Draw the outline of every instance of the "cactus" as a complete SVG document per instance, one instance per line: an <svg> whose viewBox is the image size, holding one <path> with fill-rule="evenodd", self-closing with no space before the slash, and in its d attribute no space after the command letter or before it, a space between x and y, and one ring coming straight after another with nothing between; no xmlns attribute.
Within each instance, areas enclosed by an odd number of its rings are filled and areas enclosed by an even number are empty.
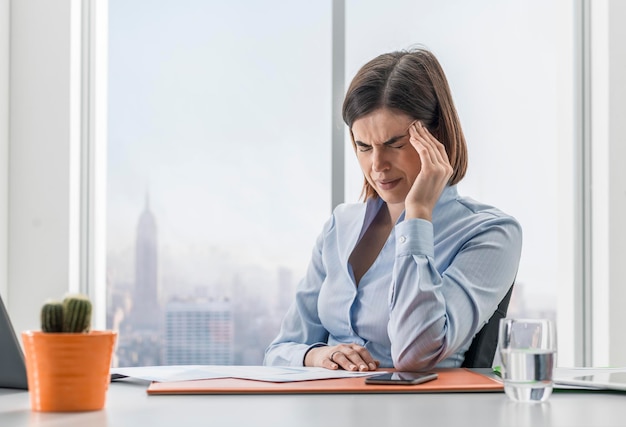
<svg viewBox="0 0 626 427"><path fill-rule="evenodd" d="M63 303L56 301L50 301L45 303L41 311L41 326L43 332L63 332Z"/></svg>
<svg viewBox="0 0 626 427"><path fill-rule="evenodd" d="M63 302L64 315L63 316L63 332L88 332L90 328L92 305L89 299L82 295L73 295L65 298Z"/></svg>
<svg viewBox="0 0 626 427"><path fill-rule="evenodd" d="M89 299L85 295L76 294L74 295L69 295L61 302L48 302L42 307L41 316L41 324L43 332L57 332L74 333L87 332L90 330L92 305Z"/></svg>

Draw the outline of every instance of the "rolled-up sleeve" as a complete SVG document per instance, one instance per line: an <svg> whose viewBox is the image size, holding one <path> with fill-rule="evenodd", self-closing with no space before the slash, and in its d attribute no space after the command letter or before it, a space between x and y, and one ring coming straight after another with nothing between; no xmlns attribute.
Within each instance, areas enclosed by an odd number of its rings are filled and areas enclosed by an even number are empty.
<svg viewBox="0 0 626 427"><path fill-rule="evenodd" d="M475 224L463 224L440 238L449 239L450 244L440 244L441 253L435 253L433 223L420 219L410 219L397 224L395 228L396 255L389 294L390 317L388 327L393 362L396 369L415 370L431 368L452 355L469 342L475 334L489 319L513 282L517 271L521 249L521 229L516 221L510 217L485 215L487 219L483 218Z"/></svg>

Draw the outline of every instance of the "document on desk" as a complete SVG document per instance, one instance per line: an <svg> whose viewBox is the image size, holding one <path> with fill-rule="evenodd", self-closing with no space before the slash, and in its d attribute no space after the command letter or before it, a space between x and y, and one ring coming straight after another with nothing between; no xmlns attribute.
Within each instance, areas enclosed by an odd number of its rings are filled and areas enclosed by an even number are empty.
<svg viewBox="0 0 626 427"><path fill-rule="evenodd" d="M168 382L211 379L228 378L234 378L273 382L288 382L365 376L382 373L379 371L356 372L341 370L331 370L323 368L305 367L284 367L224 365L175 365L173 366L152 366L140 367L112 368L110 373L129 377L160 382Z"/></svg>
<svg viewBox="0 0 626 427"><path fill-rule="evenodd" d="M362 376L381 372L356 373L343 371L331 371L321 372L322 377L314 378L316 369L307 368L307 378L313 381L295 380L281 381L282 374L272 374L271 381L256 381L251 379L270 379L257 375L250 379L234 378L220 378L189 381L152 382L147 389L148 395L205 394L289 394L342 393L430 393L453 392L503 392L502 382L491 377L463 368L457 368L437 369L438 379L415 385L376 385L366 384ZM294 375L303 379L297 371ZM268 368L272 369L286 369L284 368ZM288 372L283 375L291 376ZM294 368L298 371L302 368Z"/></svg>

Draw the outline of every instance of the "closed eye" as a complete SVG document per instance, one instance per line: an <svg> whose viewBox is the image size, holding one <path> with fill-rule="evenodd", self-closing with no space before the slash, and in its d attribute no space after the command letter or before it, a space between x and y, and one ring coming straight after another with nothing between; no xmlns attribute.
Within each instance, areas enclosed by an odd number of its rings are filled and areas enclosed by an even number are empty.
<svg viewBox="0 0 626 427"><path fill-rule="evenodd" d="M386 141L382 145L386 148L402 149L407 143L405 140L405 138L409 137L409 131L407 127L407 131L402 135L397 136L393 137ZM372 150L372 146L356 139L354 142L359 152L366 152ZM411 125L414 123L412 121Z"/></svg>
<svg viewBox="0 0 626 427"><path fill-rule="evenodd" d="M385 142L384 145L386 147L398 149L402 148L406 145L406 141L404 141L405 136L408 136L408 134L403 136L395 137Z"/></svg>
<svg viewBox="0 0 626 427"><path fill-rule="evenodd" d="M390 148L393 148L398 149L403 148L406 144L407 143L403 143L398 141L391 144L386 144L384 145Z"/></svg>
<svg viewBox="0 0 626 427"><path fill-rule="evenodd" d="M356 145L359 151L363 152L370 151L372 148L372 146L366 144L360 141L355 141L355 145Z"/></svg>

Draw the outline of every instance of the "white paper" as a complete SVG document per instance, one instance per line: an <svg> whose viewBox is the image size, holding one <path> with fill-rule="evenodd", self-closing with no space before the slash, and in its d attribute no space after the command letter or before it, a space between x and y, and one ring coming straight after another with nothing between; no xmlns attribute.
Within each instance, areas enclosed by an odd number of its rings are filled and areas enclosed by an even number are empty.
<svg viewBox="0 0 626 427"><path fill-rule="evenodd" d="M275 382L287 382L339 378L368 376L385 372L383 371L371 371L359 372L340 370L331 370L323 368L301 367L242 366L236 365L230 366L216 365L176 365L172 366L158 366L111 368L111 374L117 374L150 381L165 382L225 378L233 378Z"/></svg>

